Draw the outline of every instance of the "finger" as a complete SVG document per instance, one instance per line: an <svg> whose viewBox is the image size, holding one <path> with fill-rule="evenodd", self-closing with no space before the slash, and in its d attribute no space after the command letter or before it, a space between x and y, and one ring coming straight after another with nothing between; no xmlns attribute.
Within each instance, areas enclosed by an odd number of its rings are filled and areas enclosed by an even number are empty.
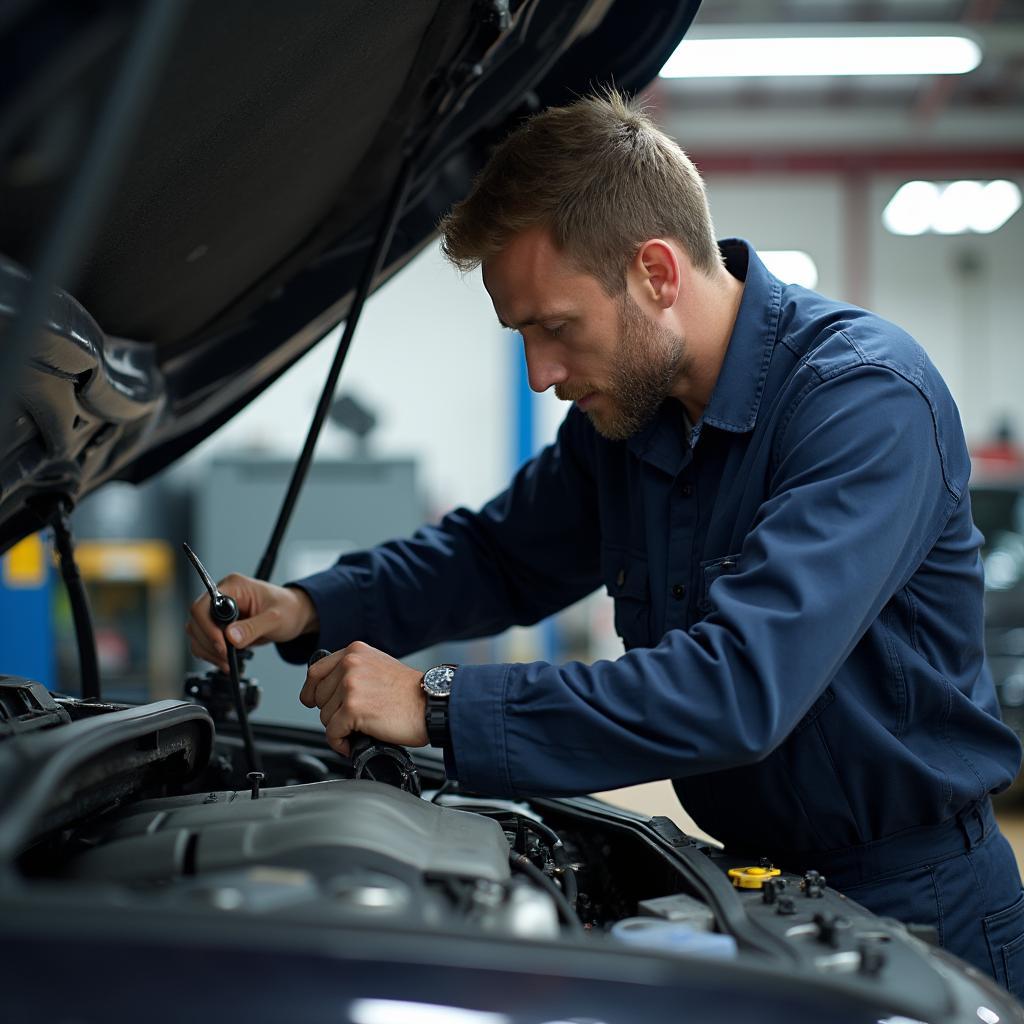
<svg viewBox="0 0 1024 1024"><path fill-rule="evenodd" d="M321 659L308 667L305 681L299 695L300 702L306 707L311 708L318 706L316 698L317 685L323 680L340 661L344 651L338 651Z"/></svg>
<svg viewBox="0 0 1024 1024"><path fill-rule="evenodd" d="M190 608L190 620L194 625L198 637L205 637L208 644L216 650L219 645L223 646L223 638L220 626L213 622L210 612L210 600L208 594L204 593L195 599Z"/></svg>
<svg viewBox="0 0 1024 1024"><path fill-rule="evenodd" d="M255 644L264 643L273 638L274 631L280 624L280 611L276 608L271 608L247 618L234 622L228 629L227 636L235 647L244 648Z"/></svg>
<svg viewBox="0 0 1024 1024"><path fill-rule="evenodd" d="M222 646L219 651L207 641L205 634L199 631L191 621L185 626L185 632L189 636L191 653L196 657L210 663L227 672L226 649Z"/></svg>
<svg viewBox="0 0 1024 1024"><path fill-rule="evenodd" d="M347 688L344 675L340 672L336 672L315 684L313 699L315 706L323 708L335 694L343 695L347 692Z"/></svg>
<svg viewBox="0 0 1024 1024"><path fill-rule="evenodd" d="M343 692L339 686L321 707L320 714L320 719L325 728L335 713L340 709L343 702Z"/></svg>
<svg viewBox="0 0 1024 1024"><path fill-rule="evenodd" d="M332 748L342 753L341 746L355 727L351 718L342 706L332 717L326 727L326 737Z"/></svg>

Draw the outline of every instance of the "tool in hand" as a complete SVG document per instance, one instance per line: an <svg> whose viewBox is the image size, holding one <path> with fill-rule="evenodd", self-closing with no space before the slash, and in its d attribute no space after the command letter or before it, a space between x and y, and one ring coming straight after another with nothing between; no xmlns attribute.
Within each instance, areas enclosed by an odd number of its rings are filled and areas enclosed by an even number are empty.
<svg viewBox="0 0 1024 1024"><path fill-rule="evenodd" d="M210 613L213 620L224 632L224 638L227 650L231 695L242 736L250 773L260 772L261 768L259 759L253 740L239 666L239 653L227 638L226 628L239 618L239 607L233 598L220 592L207 570L187 543L183 541L183 549L200 577L210 596ZM215 682L223 677L220 672L209 673L207 678L213 681L209 689L216 690ZM259 690L248 686L246 696L252 696L254 706Z"/></svg>
<svg viewBox="0 0 1024 1024"><path fill-rule="evenodd" d="M418 796L421 792L421 785L415 764L405 748L394 744L378 741L360 732L354 731L347 736L350 746L350 757L354 779L365 778L389 784ZM317 649L310 657L308 663L310 667L332 652L325 649Z"/></svg>

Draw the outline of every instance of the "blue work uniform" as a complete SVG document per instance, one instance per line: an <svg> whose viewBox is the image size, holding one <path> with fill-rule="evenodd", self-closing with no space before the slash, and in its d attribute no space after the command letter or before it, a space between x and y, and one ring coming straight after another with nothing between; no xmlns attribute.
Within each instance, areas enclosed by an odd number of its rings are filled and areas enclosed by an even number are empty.
<svg viewBox="0 0 1024 1024"><path fill-rule="evenodd" d="M935 925L944 944L1008 983L1024 984L1024 896L1011 852L992 820L988 794L1006 788L1018 771L1021 746L1001 719L982 648L983 579L968 489L969 457L955 403L925 351L902 330L871 313L777 280L742 239L720 243L728 269L745 287L719 378L700 422L690 425L679 402L667 400L649 426L627 441L608 441L573 406L552 444L521 469L508 489L476 513L461 508L411 537L347 556L323 573L297 581L318 608L321 636L282 646L283 655L297 661L313 643L336 650L358 638L398 657L436 642L492 634L514 624L531 624L604 586L614 600L614 620L627 652L614 662L462 665L450 701L449 772L469 790L510 797L577 794L668 778L698 824L731 848L799 870L812 867L872 910Z"/></svg>

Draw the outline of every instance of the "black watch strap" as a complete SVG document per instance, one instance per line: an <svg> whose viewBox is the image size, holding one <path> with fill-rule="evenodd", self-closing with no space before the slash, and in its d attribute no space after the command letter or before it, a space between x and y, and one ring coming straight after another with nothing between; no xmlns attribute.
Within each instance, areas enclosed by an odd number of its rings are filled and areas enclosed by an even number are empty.
<svg viewBox="0 0 1024 1024"><path fill-rule="evenodd" d="M448 697L433 697L428 695L425 716L426 729L430 746L435 747L444 747L450 745L449 714L449 702Z"/></svg>

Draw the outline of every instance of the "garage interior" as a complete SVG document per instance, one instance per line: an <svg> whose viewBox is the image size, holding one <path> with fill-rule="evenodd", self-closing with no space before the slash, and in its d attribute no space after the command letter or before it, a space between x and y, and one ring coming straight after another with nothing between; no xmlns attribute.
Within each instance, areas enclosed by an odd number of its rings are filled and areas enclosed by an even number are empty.
<svg viewBox="0 0 1024 1024"><path fill-rule="evenodd" d="M977 462L976 486L994 492L985 501L990 608L989 651L1006 720L1024 725L1024 351L1019 335L1024 316L1024 216L1019 211L1024 175L1024 4L985 0L706 0L679 56L680 78L666 72L645 92L644 105L693 158L705 178L718 236L749 239L778 275L872 309L905 327L923 344L951 387ZM477 507L503 487L512 471L552 438L566 408L552 395L529 392L519 340L499 327L477 274L461 278L432 246L372 297L363 318L311 476L279 563L282 581L322 568L340 553L408 532L458 506ZM287 374L179 464L142 486L110 485L86 500L74 514L79 560L91 593L107 695L125 700L178 696L192 663L180 628L196 582L177 548L187 536L216 576L254 569L338 339L334 331ZM964 37L976 43L981 62L963 73L734 74L743 68L714 63L702 78L690 75L686 47L719 40L847 39L864 35L910 41L921 36ZM46 538L37 535L3 556L5 669L73 693L76 662L68 605L50 563ZM602 592L536 627L421 653L410 664L614 658L621 647L612 627L610 599ZM263 649L252 661L265 695L256 720L313 725L317 716L295 700L303 675ZM606 794L612 802L673 818L686 832L701 835L664 782ZM1024 866L1024 798L1011 791L999 803L1000 822ZM1000 201L997 212L957 212L956 195L965 202ZM916 194L919 206L901 217L897 199ZM934 206L934 219L921 212L926 198Z"/></svg>

